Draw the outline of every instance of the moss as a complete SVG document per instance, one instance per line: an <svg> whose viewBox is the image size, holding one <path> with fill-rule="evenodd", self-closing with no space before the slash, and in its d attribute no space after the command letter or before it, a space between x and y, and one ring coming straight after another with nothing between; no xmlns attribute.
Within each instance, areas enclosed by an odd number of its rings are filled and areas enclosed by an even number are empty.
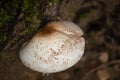
<svg viewBox="0 0 120 80"><path fill-rule="evenodd" d="M3 10L5 9L0 9L0 27L2 27L6 22L10 21L11 17L11 16L8 15L7 11Z"/></svg>
<svg viewBox="0 0 120 80"><path fill-rule="evenodd" d="M3 6L1 6L0 11L0 27L4 26L4 25L13 19L13 18L16 14L17 10L19 10L20 2L17 0L12 0L11 2L7 1L6 4L5 2ZM12 11L12 12L11 13L11 11Z"/></svg>
<svg viewBox="0 0 120 80"><path fill-rule="evenodd" d="M54 4L58 4L59 2L59 0L53 0Z"/></svg>
<svg viewBox="0 0 120 80"><path fill-rule="evenodd" d="M7 39L6 36L5 32L4 34L1 34L0 37L0 43L1 43Z"/></svg>
<svg viewBox="0 0 120 80"><path fill-rule="evenodd" d="M43 20L41 17L45 17L43 15L45 14L43 13L46 9L48 7L52 6L54 3L54 5L58 4L59 0L21 0L23 1L19 0L11 0L9 1L5 1L4 5L3 3L0 9L0 49L1 51L3 47L4 48L6 42L7 44L8 36L10 39L10 35L12 34L12 32L14 25L18 24L17 23L17 20L16 20L21 12L24 13L25 24L27 28L27 30L26 28L24 32L23 30L23 35L29 35L29 33L33 33L32 32L37 30L38 29L40 25ZM20 38L18 37L16 37L12 39L14 40L13 41L17 42L16 41Z"/></svg>
<svg viewBox="0 0 120 80"><path fill-rule="evenodd" d="M39 17L38 19L39 13L39 8L38 7L40 6L38 6L41 0L24 0L23 5L21 8L22 8L22 10L24 13L26 21L31 22L32 24L32 22L37 20L38 23L39 19L38 21Z"/></svg>
<svg viewBox="0 0 120 80"><path fill-rule="evenodd" d="M41 22L41 19L40 18L43 16L43 13L42 10L44 10L45 7L53 6L51 4L54 4L54 5L59 3L59 0L24 0L24 2L23 2L23 6L21 7L23 12L24 12L26 21L33 23L32 22L37 22L37 23L40 23ZM40 9L42 9L40 10ZM42 7L42 8L41 8Z"/></svg>
<svg viewBox="0 0 120 80"><path fill-rule="evenodd" d="M14 37L13 40L13 42L16 42L18 39L18 37Z"/></svg>
<svg viewBox="0 0 120 80"><path fill-rule="evenodd" d="M48 6L55 5L57 5L59 2L59 0L50 0L52 1L48 1Z"/></svg>
<svg viewBox="0 0 120 80"><path fill-rule="evenodd" d="M29 34L31 32L31 28L28 28L24 30L23 35Z"/></svg>
<svg viewBox="0 0 120 80"><path fill-rule="evenodd" d="M31 27L29 27L25 29L22 33L22 35L29 35L31 33L33 33L31 32L35 29ZM19 36L15 36L12 40L13 42L17 42L20 38Z"/></svg>
<svg viewBox="0 0 120 80"><path fill-rule="evenodd" d="M9 32L8 30L12 30L10 29L12 28L14 23L13 24L14 21L12 20L16 19L16 15L17 16L20 9L19 5L20 6L21 5L19 0L12 0L10 1L4 1L6 2L2 4L0 8L0 45L4 45L2 44L7 40L7 36L9 35L8 31Z"/></svg>

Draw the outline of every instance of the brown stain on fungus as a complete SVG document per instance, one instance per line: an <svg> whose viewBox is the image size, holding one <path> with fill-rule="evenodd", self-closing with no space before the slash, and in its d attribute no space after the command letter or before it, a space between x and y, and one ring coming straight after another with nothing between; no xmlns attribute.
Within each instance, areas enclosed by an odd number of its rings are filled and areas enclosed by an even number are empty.
<svg viewBox="0 0 120 80"><path fill-rule="evenodd" d="M47 25L40 29L36 34L36 36L44 36L42 37L51 35L58 30L55 29L55 25L51 24L47 24Z"/></svg>

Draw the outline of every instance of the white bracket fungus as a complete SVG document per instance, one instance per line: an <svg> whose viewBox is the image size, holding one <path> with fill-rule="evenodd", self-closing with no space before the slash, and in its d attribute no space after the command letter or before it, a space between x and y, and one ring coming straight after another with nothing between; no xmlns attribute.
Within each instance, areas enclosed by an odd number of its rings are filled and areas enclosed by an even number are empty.
<svg viewBox="0 0 120 80"><path fill-rule="evenodd" d="M71 67L77 63L81 58L84 52L85 45L85 41L83 37L82 38L83 33L81 29L75 24L73 22L61 21L54 21L49 23L44 27L38 31L30 41L30 42L21 48L20 53L20 58L23 64L33 70L44 73L53 73L62 71L67 69Z"/></svg>

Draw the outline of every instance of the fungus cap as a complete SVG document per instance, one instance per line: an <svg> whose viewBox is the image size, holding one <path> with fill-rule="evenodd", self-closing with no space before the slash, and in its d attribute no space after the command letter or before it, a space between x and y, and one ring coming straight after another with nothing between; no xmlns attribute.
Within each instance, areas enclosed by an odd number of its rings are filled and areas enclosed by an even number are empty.
<svg viewBox="0 0 120 80"><path fill-rule="evenodd" d="M83 33L81 29L75 24L73 22L63 21L54 21L56 22L51 22L46 25L36 33L33 37L29 42L29 43L23 46L20 51L20 58L23 64L33 70L44 73L53 73L65 70L71 67L77 63L81 58L84 52L85 45L85 41L83 37L82 38Z"/></svg>

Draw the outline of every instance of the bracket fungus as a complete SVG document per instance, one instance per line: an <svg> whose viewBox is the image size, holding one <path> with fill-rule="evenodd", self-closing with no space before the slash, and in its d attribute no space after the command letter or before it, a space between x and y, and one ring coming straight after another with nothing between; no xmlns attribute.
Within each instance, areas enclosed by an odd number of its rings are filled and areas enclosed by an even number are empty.
<svg viewBox="0 0 120 80"><path fill-rule="evenodd" d="M20 51L20 58L23 64L33 70L44 73L53 73L63 71L71 67L77 63L81 58L84 52L85 45L85 41L83 37L82 38L83 33L81 29L77 25L72 22L66 21L52 21L54 22L50 22L37 32L29 42L29 43L23 46Z"/></svg>

